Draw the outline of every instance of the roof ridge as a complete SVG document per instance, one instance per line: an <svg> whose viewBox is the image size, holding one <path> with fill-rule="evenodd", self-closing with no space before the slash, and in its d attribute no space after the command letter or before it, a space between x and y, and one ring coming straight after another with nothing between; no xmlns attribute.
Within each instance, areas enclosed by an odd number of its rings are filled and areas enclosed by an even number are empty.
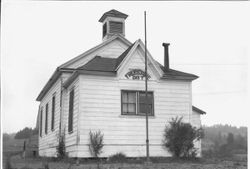
<svg viewBox="0 0 250 169"><path fill-rule="evenodd" d="M116 66L116 70L117 68L127 55L134 45L135 45L136 41L131 45L118 57L117 58L117 59L116 63L117 61Z"/></svg>
<svg viewBox="0 0 250 169"><path fill-rule="evenodd" d="M126 19L128 16L128 15L117 10L113 9L112 9L108 11L103 14L99 20L99 22L103 22L106 18L106 17L110 16L111 17L115 17L122 18Z"/></svg>

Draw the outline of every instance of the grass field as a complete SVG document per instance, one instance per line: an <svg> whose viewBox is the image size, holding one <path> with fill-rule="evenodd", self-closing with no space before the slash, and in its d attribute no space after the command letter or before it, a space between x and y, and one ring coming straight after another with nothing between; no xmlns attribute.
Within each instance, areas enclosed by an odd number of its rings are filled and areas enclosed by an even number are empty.
<svg viewBox="0 0 250 169"><path fill-rule="evenodd" d="M137 159L129 160L125 163L110 163L105 160L101 160L99 167L101 169L159 169L247 169L247 160L229 159L202 159L189 161L185 160L177 160L169 158L153 158L151 163L146 165L142 159ZM20 155L16 155L11 158L11 163L12 169L70 169L98 169L97 161L91 161L81 160L79 165L77 165L75 160L73 159L64 160L56 161L52 159L39 158L31 159L33 158L26 159L22 159ZM48 168L45 167L46 164L48 164Z"/></svg>

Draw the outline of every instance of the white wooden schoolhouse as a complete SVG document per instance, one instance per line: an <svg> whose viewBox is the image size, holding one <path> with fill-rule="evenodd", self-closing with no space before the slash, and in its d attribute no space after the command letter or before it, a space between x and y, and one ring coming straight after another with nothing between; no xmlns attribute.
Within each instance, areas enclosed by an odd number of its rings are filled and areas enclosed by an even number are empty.
<svg viewBox="0 0 250 169"><path fill-rule="evenodd" d="M125 154L129 157L142 157L146 155L145 108L145 78L148 78L149 118L149 144L150 156L170 156L171 154L162 146L163 132L165 127L172 118L177 116L182 117L185 122L188 122L197 127L201 126L200 115L206 113L192 105L192 81L198 78L198 76L171 69L169 66L168 44L163 43L164 57L164 65L159 64L148 51L148 75L145 74L145 59L144 55L145 49L143 42L139 39L132 43L125 38L125 20L129 16L116 10L110 10L102 15L99 21L102 25L102 42L89 50L63 64L57 68L38 96L36 100L40 102L39 111L39 156L56 156L56 148L59 143L58 135L64 133L65 137L66 151L69 157L75 157L86 158L91 157L88 146L89 142L89 132L101 131L104 136L104 145L101 157L107 157L116 153L121 152ZM201 141L194 143L200 152L201 146Z"/></svg>

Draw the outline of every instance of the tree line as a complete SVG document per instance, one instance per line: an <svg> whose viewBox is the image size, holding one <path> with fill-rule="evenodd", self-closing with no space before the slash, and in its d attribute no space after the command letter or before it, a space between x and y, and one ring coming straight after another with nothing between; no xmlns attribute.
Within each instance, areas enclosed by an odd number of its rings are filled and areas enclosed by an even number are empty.
<svg viewBox="0 0 250 169"><path fill-rule="evenodd" d="M34 128L34 129L27 127L23 128L23 129L18 131L17 133L13 133L9 134L7 133L3 133L3 141L7 141L11 139L24 139L31 138L29 137L35 134L38 134L38 129Z"/></svg>
<svg viewBox="0 0 250 169"><path fill-rule="evenodd" d="M238 128L234 126L226 125L214 125L210 127L206 126L203 126L204 131L203 148L203 155L207 157L223 157L232 156L235 154L247 154L247 127L240 127Z"/></svg>

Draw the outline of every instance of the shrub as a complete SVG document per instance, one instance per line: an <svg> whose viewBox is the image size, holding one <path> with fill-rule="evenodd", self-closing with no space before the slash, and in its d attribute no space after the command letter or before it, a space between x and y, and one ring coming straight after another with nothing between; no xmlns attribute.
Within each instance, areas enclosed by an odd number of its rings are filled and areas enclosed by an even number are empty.
<svg viewBox="0 0 250 169"><path fill-rule="evenodd" d="M11 162L11 161L10 157L11 159L10 155L8 155L6 160L5 169L12 169Z"/></svg>
<svg viewBox="0 0 250 169"><path fill-rule="evenodd" d="M97 158L102 153L102 149L104 145L103 142L103 133L102 135L100 131L95 132L91 132L90 130L89 135L89 150L92 156Z"/></svg>
<svg viewBox="0 0 250 169"><path fill-rule="evenodd" d="M201 128L200 129L196 129L196 128L191 126L191 124L182 122L182 118L175 117L177 118L174 118L169 122L170 126L166 126L164 132L163 146L167 148L174 157L184 157L186 158L191 157L195 157L196 155L196 150L194 147L194 141L199 140L203 137L203 132Z"/></svg>
<svg viewBox="0 0 250 169"><path fill-rule="evenodd" d="M202 150L202 157L207 158L212 158L214 155L214 151L211 149L207 149L209 150Z"/></svg>
<svg viewBox="0 0 250 169"><path fill-rule="evenodd" d="M59 143L57 147L56 146L57 153L57 157L60 158L64 158L66 156L65 147L65 135L63 134L64 135L59 135Z"/></svg>
<svg viewBox="0 0 250 169"><path fill-rule="evenodd" d="M217 156L222 157L232 157L233 153L232 155L232 147L231 146L227 144L224 144L220 146L219 149L218 151L217 149Z"/></svg>
<svg viewBox="0 0 250 169"><path fill-rule="evenodd" d="M44 163L43 165L44 169L49 169L49 164L48 163Z"/></svg>
<svg viewBox="0 0 250 169"><path fill-rule="evenodd" d="M117 153L113 155L108 158L108 161L113 162L126 162L127 160L126 155L124 153L120 152L118 153Z"/></svg>

